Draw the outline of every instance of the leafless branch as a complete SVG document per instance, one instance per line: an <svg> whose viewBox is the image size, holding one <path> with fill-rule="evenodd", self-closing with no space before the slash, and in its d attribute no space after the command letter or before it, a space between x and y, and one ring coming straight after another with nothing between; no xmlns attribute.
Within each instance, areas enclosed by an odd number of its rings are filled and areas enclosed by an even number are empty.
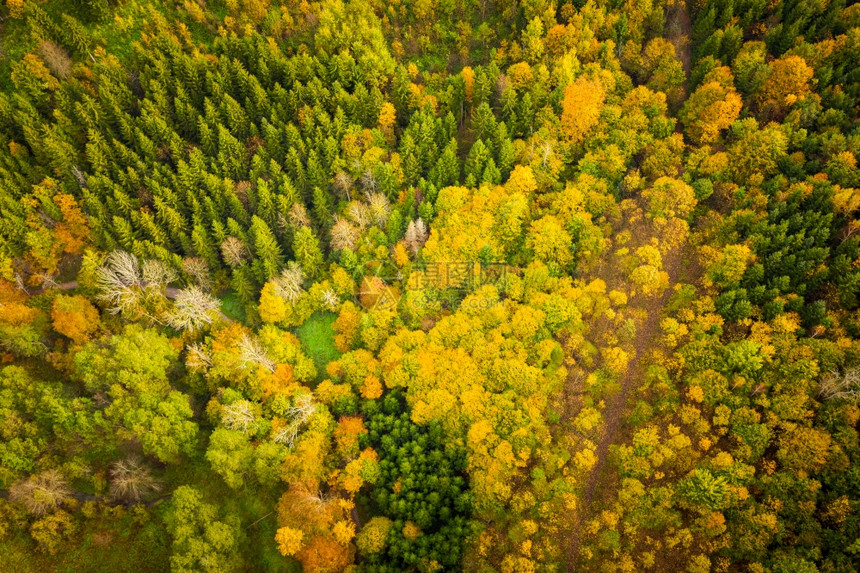
<svg viewBox="0 0 860 573"><path fill-rule="evenodd" d="M13 484L10 488L10 499L14 502L22 504L29 512L36 516L41 516L58 508L63 501L71 496L72 492L63 476L56 470L49 470L37 475L31 476L26 480Z"/></svg>
<svg viewBox="0 0 860 573"><path fill-rule="evenodd" d="M223 425L229 429L240 431L246 434L256 427L256 417L253 410L252 404L246 400L241 400L228 405L223 408L221 417Z"/></svg>
<svg viewBox="0 0 860 573"><path fill-rule="evenodd" d="M240 343L240 347L242 367L245 368L250 364L261 366L266 369L273 372L275 368L275 363L266 354L259 341L245 333Z"/></svg>
<svg viewBox="0 0 860 573"><path fill-rule="evenodd" d="M860 404L860 367L847 368L842 374L837 370L833 370L823 378L820 385L819 396L825 400L844 400L855 405Z"/></svg>
<svg viewBox="0 0 860 573"><path fill-rule="evenodd" d="M220 302L214 297L195 285L186 289L181 290L177 293L174 306L168 317L167 321L170 326L179 330L196 330L212 323L220 307Z"/></svg>

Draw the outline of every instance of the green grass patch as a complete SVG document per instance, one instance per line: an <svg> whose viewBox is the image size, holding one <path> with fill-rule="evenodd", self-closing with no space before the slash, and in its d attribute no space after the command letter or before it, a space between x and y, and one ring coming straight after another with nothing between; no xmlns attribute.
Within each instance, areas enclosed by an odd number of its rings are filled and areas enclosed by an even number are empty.
<svg viewBox="0 0 860 573"><path fill-rule="evenodd" d="M328 363L338 359L341 354L337 349L334 343L334 334L333 325L337 316L330 312L316 312L304 323L295 329L296 336L300 339L303 349L313 360L318 372L318 379L322 380L325 376L325 369Z"/></svg>
<svg viewBox="0 0 860 573"><path fill-rule="evenodd" d="M244 322L246 318L246 315L244 306L235 293L231 290L220 296L221 304L221 310L225 315L233 320L240 322Z"/></svg>

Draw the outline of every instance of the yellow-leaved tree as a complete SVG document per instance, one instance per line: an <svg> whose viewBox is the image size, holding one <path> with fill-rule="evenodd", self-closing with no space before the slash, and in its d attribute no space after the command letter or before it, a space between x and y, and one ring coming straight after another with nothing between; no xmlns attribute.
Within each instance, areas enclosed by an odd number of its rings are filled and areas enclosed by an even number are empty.
<svg viewBox="0 0 860 573"><path fill-rule="evenodd" d="M582 142L587 136L592 128L597 124L606 95L604 87L598 80L580 76L577 80L565 88L562 106L561 124L563 136L572 143Z"/></svg>

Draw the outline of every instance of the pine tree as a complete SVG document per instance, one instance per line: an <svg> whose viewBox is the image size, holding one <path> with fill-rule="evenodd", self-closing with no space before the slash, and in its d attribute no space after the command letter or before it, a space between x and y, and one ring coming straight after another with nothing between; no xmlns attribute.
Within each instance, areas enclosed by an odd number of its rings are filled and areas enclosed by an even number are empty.
<svg viewBox="0 0 860 573"><path fill-rule="evenodd" d="M77 54L83 56L90 52L92 44L92 39L86 29L80 21L69 14L62 13L62 29L64 44Z"/></svg>
<svg viewBox="0 0 860 573"><path fill-rule="evenodd" d="M508 136L507 125L503 122L498 123L497 137L498 145L497 164L503 180L505 181L513 168L516 157L513 143Z"/></svg>
<svg viewBox="0 0 860 573"><path fill-rule="evenodd" d="M466 185L469 187L473 187L483 180L483 176L488 160L491 159L489 151L481 139L477 139L473 145L466 159L465 167Z"/></svg>
<svg viewBox="0 0 860 573"><path fill-rule="evenodd" d="M429 176L434 185L439 189L459 183L460 174L460 164L457 155L457 141L452 138L440 156L438 160L431 170Z"/></svg>
<svg viewBox="0 0 860 573"><path fill-rule="evenodd" d="M296 231L293 242L293 249L296 261L298 262L306 276L312 279L317 277L323 271L322 266L324 261L319 242L309 227L301 227Z"/></svg>
<svg viewBox="0 0 860 573"><path fill-rule="evenodd" d="M191 236L192 245L196 255L204 259L211 268L217 268L219 264L218 256L213 243L207 231L203 225L198 223L194 227Z"/></svg>
<svg viewBox="0 0 860 573"><path fill-rule="evenodd" d="M498 140L497 135L497 122L493 113L486 101L475 108L472 114L472 124L476 139L482 140L483 142L487 142L491 152L495 154L497 150L495 143Z"/></svg>
<svg viewBox="0 0 860 573"><path fill-rule="evenodd" d="M278 274L283 264L283 256L277 240L271 230L263 219L254 215L252 221L249 233L252 251L260 263L258 281L262 283L272 278Z"/></svg>

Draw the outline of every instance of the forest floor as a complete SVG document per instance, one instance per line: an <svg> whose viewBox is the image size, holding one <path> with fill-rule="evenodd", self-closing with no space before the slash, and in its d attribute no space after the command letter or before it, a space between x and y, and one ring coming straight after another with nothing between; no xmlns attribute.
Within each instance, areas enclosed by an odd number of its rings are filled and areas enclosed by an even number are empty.
<svg viewBox="0 0 860 573"><path fill-rule="evenodd" d="M675 48L677 57L681 60L687 79L690 78L692 54L691 53L691 44L692 22L686 4L686 0L675 0L673 4L669 7L666 24L667 28L667 39L672 43Z"/></svg>
<svg viewBox="0 0 860 573"><path fill-rule="evenodd" d="M606 407L602 410L603 420L595 451L597 461L588 474L578 508L573 530L567 544L567 571L576 571L584 525L593 513L593 507L610 480L607 474L611 467L607 464L610 446L619 435L625 421L625 413L631 392L639 381L643 380L652 350L656 348L661 337L659 319L663 308L674 291L672 287L678 280L684 249L683 245L663 255L663 268L669 276L669 285L661 295L647 296L640 294L631 299L625 314L634 318L636 325L635 336L632 342L632 355L625 370L619 378L617 391L606 397ZM587 283L597 279L604 280L608 289L626 290L629 285L624 270L613 264L604 264L596 269L594 275L586 278ZM641 246L649 244L654 234L650 232L651 226L641 219L624 230L631 232L633 238L626 246L632 251ZM582 394L581 379L575 371L571 371L565 393ZM599 327L593 330L588 337L592 343L599 345L606 334L606 329Z"/></svg>
<svg viewBox="0 0 860 573"><path fill-rule="evenodd" d="M626 411L631 392L637 382L644 379L651 351L657 349L661 333L659 321L661 312L673 293L672 285L677 283L688 262L685 258L686 245L682 245L663 255L663 268L669 276L669 287L659 296L633 298L627 310L636 320L635 336L632 345L633 354L625 371L618 380L619 388L613 395L608 397L606 407L602 410L603 422L597 442L595 453L597 461L588 474L572 532L567 542L567 572L576 571L583 537L583 528L594 511L595 501L600 493L605 495L607 482L613 480L608 474L611 468L607 463L610 446L619 434L624 424ZM692 25L685 0L675 0L669 10L667 22L667 37L675 47L676 53L682 62L686 77L685 86L688 92L691 66L691 52L690 37ZM611 264L601 264L587 280L603 279L609 289L618 288L623 291L627 283L622 270ZM632 250L649 243L653 235L650 226L641 221L633 224L627 222L624 229L631 232L633 238L627 246ZM565 390L568 405L572 396L580 396L582 392L581 373L571 371ZM605 334L598 327L589 338L594 342Z"/></svg>

